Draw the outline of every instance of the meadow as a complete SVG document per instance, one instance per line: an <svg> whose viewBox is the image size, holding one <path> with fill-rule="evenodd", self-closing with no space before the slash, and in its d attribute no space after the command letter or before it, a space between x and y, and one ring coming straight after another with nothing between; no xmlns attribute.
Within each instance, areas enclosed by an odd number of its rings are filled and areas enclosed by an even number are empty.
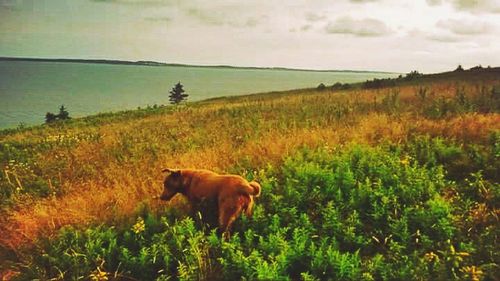
<svg viewBox="0 0 500 281"><path fill-rule="evenodd" d="M391 280L498 280L500 273L499 229L500 200L500 68L397 79L394 83L357 84L342 88L330 87L213 99L172 107L156 107L85 117L43 126L0 131L0 275L15 280ZM166 167L185 167L211 169L219 172L240 174L260 182L263 189L252 218L241 217L235 224L231 238L225 241L196 214L190 214L188 203L180 195L167 203L153 199L162 191L162 171Z"/></svg>

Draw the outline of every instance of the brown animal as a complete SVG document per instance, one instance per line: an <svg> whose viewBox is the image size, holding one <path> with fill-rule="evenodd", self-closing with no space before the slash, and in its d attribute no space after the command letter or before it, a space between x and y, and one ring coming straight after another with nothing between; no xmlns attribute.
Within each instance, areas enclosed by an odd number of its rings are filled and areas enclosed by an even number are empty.
<svg viewBox="0 0 500 281"><path fill-rule="evenodd" d="M183 194L190 202L195 204L205 200L216 200L218 207L218 218L219 228L223 233L227 234L232 224L240 215L243 211L249 218L252 214L252 210L254 201L254 197L259 197L261 190L260 184L254 181L249 182L240 176L236 175L221 175L208 170L188 169L182 169L178 170L170 169L166 169L162 172L169 172L164 181L164 190L160 197L163 200L169 200L178 193Z"/></svg>

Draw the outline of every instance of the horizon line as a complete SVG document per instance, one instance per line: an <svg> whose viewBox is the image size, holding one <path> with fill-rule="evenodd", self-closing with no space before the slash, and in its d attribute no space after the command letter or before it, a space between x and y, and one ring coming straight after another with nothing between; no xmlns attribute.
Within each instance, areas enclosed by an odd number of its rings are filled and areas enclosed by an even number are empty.
<svg viewBox="0 0 500 281"><path fill-rule="evenodd" d="M371 73L399 74L403 74L401 72L370 70L337 69L322 69L300 68L276 66L244 66L220 64L199 64L177 63L173 63L150 60L128 60L114 59L78 58L58 58L36 57L18 57L0 56L0 61L36 61L55 62L78 63L114 64L131 65L154 66L154 67L167 66L190 67L213 68L223 68L246 69L278 70L295 71L324 72L348 72Z"/></svg>

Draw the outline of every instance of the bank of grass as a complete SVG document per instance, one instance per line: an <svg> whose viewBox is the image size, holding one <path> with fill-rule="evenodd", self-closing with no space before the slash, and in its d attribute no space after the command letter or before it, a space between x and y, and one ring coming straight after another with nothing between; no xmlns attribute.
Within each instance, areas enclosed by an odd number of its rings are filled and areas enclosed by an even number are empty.
<svg viewBox="0 0 500 281"><path fill-rule="evenodd" d="M54 278L71 279L96 277L150 279L212 279L216 276L230 280L244 276L248 279L339 280L375 280L477 278L493 280L498 274L498 211L500 139L499 79L486 76L482 79L462 77L454 79L449 77L373 90L356 87L349 91L303 90L206 101L175 108L165 107L89 117L55 125L4 132L0 144L1 177L0 194L2 201L0 235L4 272L23 272L18 278ZM239 221L231 241L222 241L199 222L184 217L185 202L179 196L167 205L151 198L161 192L162 167L194 167L241 174L262 181L264 190L253 219Z"/></svg>

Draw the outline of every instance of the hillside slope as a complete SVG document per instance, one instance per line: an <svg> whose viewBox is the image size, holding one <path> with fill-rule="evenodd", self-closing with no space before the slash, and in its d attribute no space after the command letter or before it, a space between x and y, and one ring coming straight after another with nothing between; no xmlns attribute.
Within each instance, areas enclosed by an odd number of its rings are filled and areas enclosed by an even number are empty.
<svg viewBox="0 0 500 281"><path fill-rule="evenodd" d="M250 279L295 280L378 280L471 278L475 276L491 280L499 276L498 234L500 155L500 75L494 70L427 76L409 82L401 81L389 87L365 89L360 84L348 90L316 89L214 99L173 108L163 107L89 117L49 126L3 131L0 137L0 197L1 201L0 242L3 274L22 271L18 278L88 278L101 274L108 277L166 280L166 275L178 279L212 279L216 276L229 280L245 276ZM189 167L241 174L261 182L264 194L257 202L254 219L239 219L232 240L224 242L197 220L184 217L187 206L180 196L167 204L153 199L161 190L163 167Z"/></svg>

